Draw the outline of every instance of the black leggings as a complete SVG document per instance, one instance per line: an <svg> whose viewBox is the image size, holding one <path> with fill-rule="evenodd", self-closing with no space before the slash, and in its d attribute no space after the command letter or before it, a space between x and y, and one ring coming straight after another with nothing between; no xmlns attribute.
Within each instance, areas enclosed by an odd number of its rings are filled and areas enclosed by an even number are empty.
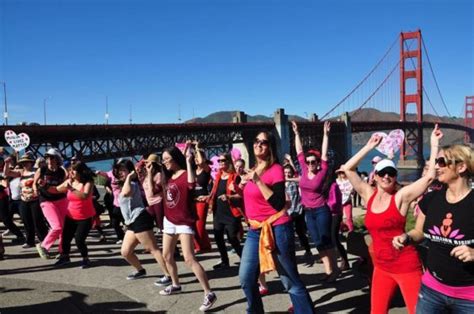
<svg viewBox="0 0 474 314"><path fill-rule="evenodd" d="M124 221L120 208L114 206L112 212L109 211L109 213L111 221L112 226L114 229L118 239L123 241L124 236L124 232L121 225Z"/></svg>
<svg viewBox="0 0 474 314"><path fill-rule="evenodd" d="M227 237L228 241L236 252L240 258L242 254L242 247L238 236L240 232L240 219L236 218L232 223L227 223L222 222L214 221L214 235L217 246L221 257L222 263L229 264L229 260L226 245L224 241L224 233L227 233Z"/></svg>
<svg viewBox="0 0 474 314"><path fill-rule="evenodd" d="M335 244L337 248L342 259L347 263L348 263L348 259L346 250L340 241L339 237L340 229L340 225L342 221L342 214L335 214L337 215L332 215L332 219L331 232L333 244Z"/></svg>
<svg viewBox="0 0 474 314"><path fill-rule="evenodd" d="M42 243L48 232L48 228L38 200L27 202L21 201L19 211L24 224L26 236L26 243L32 246L36 245L35 244L35 232L39 239Z"/></svg>
<svg viewBox="0 0 474 314"><path fill-rule="evenodd" d="M88 258L88 249L85 241L92 226L92 218L81 220L75 220L67 216L66 216L63 228L62 238L62 254L68 257L71 249L71 243L73 238L75 239L76 245L80 252L83 259Z"/></svg>
<svg viewBox="0 0 474 314"><path fill-rule="evenodd" d="M4 224L6 228L14 234L17 238L22 239L25 237L19 228L13 221L13 214L9 209L9 200L7 196L4 196L0 201L0 219Z"/></svg>
<svg viewBox="0 0 474 314"><path fill-rule="evenodd" d="M307 230L304 213L296 216L292 216L293 221L295 230L298 236L299 241L301 245L305 250L307 252L311 252L311 248L309 242L307 234Z"/></svg>

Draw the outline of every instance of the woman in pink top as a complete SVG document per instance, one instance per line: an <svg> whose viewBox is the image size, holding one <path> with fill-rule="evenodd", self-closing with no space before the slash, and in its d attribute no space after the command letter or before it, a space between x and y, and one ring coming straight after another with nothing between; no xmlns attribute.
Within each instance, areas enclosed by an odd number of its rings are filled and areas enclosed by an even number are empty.
<svg viewBox="0 0 474 314"><path fill-rule="evenodd" d="M274 249L273 256L276 256L276 269L285 288L289 293L295 313L313 313L313 305L308 292L298 273L295 255L294 229L285 207L286 200L285 193L285 179L282 166L278 162L276 143L273 133L265 132L260 132L255 139L253 146L256 164L254 168L247 173L242 182L245 186L243 191L246 214L251 226L248 232L246 241L243 249L239 271L240 282L248 303L247 313L264 313L262 298L259 292L258 278L260 273L270 271L262 261L262 256L259 256L263 248L259 248L260 238L262 234L262 240L267 239L264 235L268 235L268 228L274 236L273 245ZM254 228L255 224L270 224L270 228L263 225L259 228Z"/></svg>
<svg viewBox="0 0 474 314"><path fill-rule="evenodd" d="M163 208L163 196L161 182L161 165L159 162L158 156L155 154L150 154L145 162L146 175L142 183L148 205L147 210L150 215L155 218L156 225L159 229L163 229L163 219L164 215Z"/></svg>
<svg viewBox="0 0 474 314"><path fill-rule="evenodd" d="M70 253L72 239L74 238L76 245L80 252L83 259L81 263L81 268L86 268L90 267L90 262L88 256L88 249L86 243L87 236L92 226L92 221L95 214L95 210L93 204L93 191L94 183L93 179L94 175L85 163L80 162L73 164L69 178L56 188L59 193L67 193L68 204L67 211L62 232L62 253L59 259L54 266L61 266L70 262L69 252Z"/></svg>
<svg viewBox="0 0 474 314"><path fill-rule="evenodd" d="M305 208L305 219L309 233L318 250L321 259L324 265L326 275L322 279L328 282L334 282L340 274L340 270L337 266L337 262L335 252L335 246L332 240L331 234L332 216L329 208L326 203L326 197L323 192L323 188L328 169L327 156L330 127L330 123L326 121L323 128L323 137L321 153L310 149L305 155L299 134L298 127L294 120L292 124L295 135L295 147L299 163L301 167L301 177L299 185L301 192L301 202Z"/></svg>

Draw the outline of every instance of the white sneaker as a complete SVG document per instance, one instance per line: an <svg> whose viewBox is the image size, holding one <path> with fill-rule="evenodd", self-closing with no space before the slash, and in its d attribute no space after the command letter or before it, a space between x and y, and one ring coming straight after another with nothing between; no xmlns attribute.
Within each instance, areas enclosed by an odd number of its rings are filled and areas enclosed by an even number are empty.
<svg viewBox="0 0 474 314"><path fill-rule="evenodd" d="M200 306L199 310L203 312L205 312L211 308L217 300L217 298L214 292L209 292L204 298L203 304Z"/></svg>

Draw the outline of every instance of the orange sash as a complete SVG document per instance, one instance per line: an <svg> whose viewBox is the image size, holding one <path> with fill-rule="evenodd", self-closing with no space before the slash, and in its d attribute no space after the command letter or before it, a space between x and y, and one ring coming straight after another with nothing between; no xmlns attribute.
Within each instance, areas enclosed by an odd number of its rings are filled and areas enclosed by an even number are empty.
<svg viewBox="0 0 474 314"><path fill-rule="evenodd" d="M272 224L286 213L286 209L284 209L271 216L264 221L263 222L259 222L255 220L248 220L250 226L254 229L261 229L259 241L259 253L260 273L267 273L276 270L275 262L272 255L272 251L275 250L275 242L272 230Z"/></svg>

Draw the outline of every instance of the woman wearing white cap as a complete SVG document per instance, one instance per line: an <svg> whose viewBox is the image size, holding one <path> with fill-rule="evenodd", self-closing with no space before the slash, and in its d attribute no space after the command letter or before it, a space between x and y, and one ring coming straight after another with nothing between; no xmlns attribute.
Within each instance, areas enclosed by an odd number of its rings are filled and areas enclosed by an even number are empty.
<svg viewBox="0 0 474 314"><path fill-rule="evenodd" d="M427 175L397 191L397 184L396 180L397 170L393 161L386 159L379 161L375 167L375 187L371 186L360 178L355 171L356 167L371 150L378 146L382 139L379 135L373 135L365 146L342 167L351 183L367 205L367 214L365 218L365 223L373 242L369 249L374 265L371 292L371 313L387 313L391 298L398 285L402 293L408 312L414 313L421 281L421 264L414 246L409 245L399 250L394 248L392 244L393 238L404 232L406 217L411 202L424 193L435 177L435 161L438 151L439 140L443 135L437 124L431 135L431 152L428 171Z"/></svg>
<svg viewBox="0 0 474 314"><path fill-rule="evenodd" d="M39 196L41 208L51 228L43 241L36 246L40 257L45 259L49 258L49 250L59 238L59 250L62 254L62 232L65 218L67 211L67 206L68 202L66 197L66 193L58 192L56 187L64 182L67 177L67 172L62 166L62 157L58 150L54 148L50 148L44 155L46 160L47 166L38 169L35 174L33 185L34 193Z"/></svg>

